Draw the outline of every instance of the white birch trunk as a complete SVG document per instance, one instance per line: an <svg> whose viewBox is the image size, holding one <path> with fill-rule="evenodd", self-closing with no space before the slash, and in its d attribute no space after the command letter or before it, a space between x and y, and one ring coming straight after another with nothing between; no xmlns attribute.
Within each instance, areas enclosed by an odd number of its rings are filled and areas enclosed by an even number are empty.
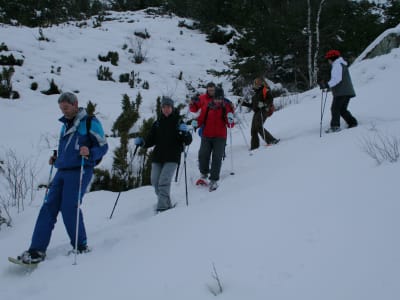
<svg viewBox="0 0 400 300"><path fill-rule="evenodd" d="M316 18L315 31L316 38L315 45L315 49L313 63L313 77L311 83L310 81L311 86L310 87L316 86L317 84L317 77L319 69L318 66L318 60L320 44L320 33L319 28L321 12L322 12L322 8L326 0L321 0L319 6Z"/></svg>
<svg viewBox="0 0 400 300"><path fill-rule="evenodd" d="M307 25L308 45L308 52L307 56L308 72L309 86L311 89L312 85L312 82L314 77L313 72L312 50L312 40L311 21L311 5L310 0L307 0L308 11L307 16Z"/></svg>

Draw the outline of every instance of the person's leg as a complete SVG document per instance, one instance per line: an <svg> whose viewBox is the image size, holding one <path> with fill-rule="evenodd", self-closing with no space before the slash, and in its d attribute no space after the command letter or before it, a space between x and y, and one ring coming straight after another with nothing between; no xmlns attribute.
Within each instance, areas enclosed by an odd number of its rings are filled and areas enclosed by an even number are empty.
<svg viewBox="0 0 400 300"><path fill-rule="evenodd" d="M211 163L210 180L213 181L218 181L220 177L220 172L222 164L222 160L224 153L225 149L226 139L222 138L214 138L213 141L212 161Z"/></svg>
<svg viewBox="0 0 400 300"><path fill-rule="evenodd" d="M340 128L340 113L343 102L343 97L333 97L331 108L331 119L330 126L332 129L339 128Z"/></svg>
<svg viewBox="0 0 400 300"><path fill-rule="evenodd" d="M159 182L159 178L161 173L162 168L162 164L160 163L152 163L151 174L151 183L155 191L155 193L157 196L158 198L159 190L158 186Z"/></svg>
<svg viewBox="0 0 400 300"><path fill-rule="evenodd" d="M210 171L210 160L212 148L212 143L211 143L209 138L203 137L202 136L199 152L199 169L201 174L208 174Z"/></svg>
<svg viewBox="0 0 400 300"><path fill-rule="evenodd" d="M169 162L162 164L160 175L158 179L158 197L157 210L161 211L164 210L171 208L172 206L170 194L171 184L173 176L176 170L178 164L174 162Z"/></svg>
<svg viewBox="0 0 400 300"><path fill-rule="evenodd" d="M261 116L260 112L254 112L251 125L251 143L250 148L251 150L256 149L259 147L259 137L258 135L260 126L263 126L261 125L260 124L261 120Z"/></svg>
<svg viewBox="0 0 400 300"><path fill-rule="evenodd" d="M276 143L277 139L273 136L272 135L269 131L264 128L263 128L264 130L265 142L268 144Z"/></svg>
<svg viewBox="0 0 400 300"><path fill-rule="evenodd" d="M31 244L29 248L30 251L40 251L45 253L49 244L51 237L52 231L57 221L57 216L60 209L64 179L61 172L57 172L55 176L52 181L51 185L49 189L47 198L46 202L42 205L33 232Z"/></svg>
<svg viewBox="0 0 400 300"><path fill-rule="evenodd" d="M349 128L356 127L358 124L357 120L354 117L348 109L348 106L350 101L350 97L345 97L343 100L343 102L340 110L340 114L342 117L346 122Z"/></svg>
<svg viewBox="0 0 400 300"><path fill-rule="evenodd" d="M92 177L93 171L92 169L85 169L82 178L81 194L79 197L80 170L73 170L65 171L64 182L62 193L61 208L60 208L66 230L70 239L71 245L75 248L75 242L77 217L78 195L80 200L82 203L82 199L86 191L88 185ZM85 226L84 224L82 211L79 208L78 230L78 234L77 241L78 249L87 245L87 238Z"/></svg>

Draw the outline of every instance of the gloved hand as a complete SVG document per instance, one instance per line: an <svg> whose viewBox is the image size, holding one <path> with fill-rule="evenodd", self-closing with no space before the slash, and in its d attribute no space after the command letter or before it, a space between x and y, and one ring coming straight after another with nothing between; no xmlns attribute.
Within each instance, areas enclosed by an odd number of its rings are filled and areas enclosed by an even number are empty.
<svg viewBox="0 0 400 300"><path fill-rule="evenodd" d="M198 94L197 94L193 96L192 95L191 100L193 102L198 102L200 99Z"/></svg>
<svg viewBox="0 0 400 300"><path fill-rule="evenodd" d="M232 124L234 121L234 116L232 112L229 112L227 115L227 119L229 124Z"/></svg>
<svg viewBox="0 0 400 300"><path fill-rule="evenodd" d="M198 123L197 120L193 120L191 123L191 125L193 128L197 128L198 127Z"/></svg>
<svg viewBox="0 0 400 300"><path fill-rule="evenodd" d="M142 146L144 145L144 141L143 138L139 137L138 137L134 139L134 144L137 146Z"/></svg>
<svg viewBox="0 0 400 300"><path fill-rule="evenodd" d="M329 89L329 85L324 81L321 81L319 84L320 89L323 90L325 89Z"/></svg>
<svg viewBox="0 0 400 300"><path fill-rule="evenodd" d="M181 123L179 126L178 130L182 132L187 132L188 130L187 125L185 123Z"/></svg>

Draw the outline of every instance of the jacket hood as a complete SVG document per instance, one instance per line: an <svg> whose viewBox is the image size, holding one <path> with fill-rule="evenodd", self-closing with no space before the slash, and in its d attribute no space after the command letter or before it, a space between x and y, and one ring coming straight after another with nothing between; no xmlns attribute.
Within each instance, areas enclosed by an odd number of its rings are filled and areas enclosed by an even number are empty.
<svg viewBox="0 0 400 300"><path fill-rule="evenodd" d="M334 64L343 64L347 66L349 64L342 58L344 57L338 57L334 62Z"/></svg>

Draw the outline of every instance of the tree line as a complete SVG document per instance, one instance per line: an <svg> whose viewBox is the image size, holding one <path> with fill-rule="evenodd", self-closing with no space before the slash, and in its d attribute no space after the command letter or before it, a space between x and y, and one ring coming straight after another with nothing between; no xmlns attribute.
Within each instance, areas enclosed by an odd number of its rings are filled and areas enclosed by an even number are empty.
<svg viewBox="0 0 400 300"><path fill-rule="evenodd" d="M331 0L229 0L112 0L106 3L98 0L30 0L12 1L0 0L0 22L19 24L30 26L47 26L70 20L79 20L95 15L101 15L107 10L125 11L142 9L150 7L159 7L161 11L197 20L193 28L199 29L208 34L210 42L226 43L234 55L227 69L220 74L230 75L233 81L235 94L240 94L241 88L257 76L264 76L274 81L283 83L290 91L302 91L314 86L328 70L322 55L329 49L339 49L350 62L360 54L381 32L400 23L400 0L389 0L384 4L377 4L369 1ZM226 29L221 30L220 24Z"/></svg>

